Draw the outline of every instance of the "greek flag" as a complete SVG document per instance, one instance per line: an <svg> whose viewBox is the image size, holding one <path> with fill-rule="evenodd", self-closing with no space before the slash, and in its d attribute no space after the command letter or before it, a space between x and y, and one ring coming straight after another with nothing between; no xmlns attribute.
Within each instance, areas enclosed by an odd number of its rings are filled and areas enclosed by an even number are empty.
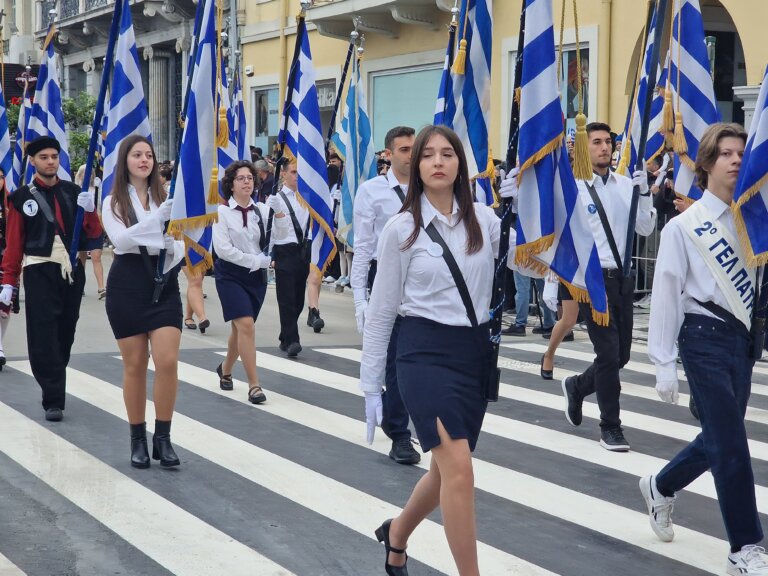
<svg viewBox="0 0 768 576"><path fill-rule="evenodd" d="M489 120L491 84L492 24L492 0L465 0L461 14L461 22L467 22L463 27L462 40L466 40L466 65L464 74L453 74L453 97L455 101L455 110L452 126L460 138L467 154L468 168L470 178L479 178L477 195L479 199L489 205L494 203L490 182L482 182L483 177L488 178L493 177L493 169L489 147Z"/></svg>
<svg viewBox="0 0 768 576"><path fill-rule="evenodd" d="M284 115L288 120L288 129L282 133L283 141L289 154L296 158L298 175L298 197L307 205L312 221L312 246L311 265L322 274L336 254L336 249L331 198L327 180L327 170L325 160L325 140L323 135L315 81L315 74L306 27L303 21L297 33L301 33L301 41L292 85L289 86Z"/></svg>
<svg viewBox="0 0 768 576"><path fill-rule="evenodd" d="M24 156L24 151L26 143L26 137L32 105L30 100L28 86L25 81L25 85L17 123L15 142L11 173L9 178L7 178L7 189L9 193L12 192L23 184L23 173L22 175Z"/></svg>
<svg viewBox="0 0 768 576"><path fill-rule="evenodd" d="M239 70L236 70L233 81L233 95L231 107L233 111L234 119L233 125L235 130L235 139L237 146L237 159L251 161L250 151L247 141L247 129L246 116L243 103L241 82Z"/></svg>
<svg viewBox="0 0 768 576"><path fill-rule="evenodd" d="M216 137L218 132L216 102L216 83L217 35L215 11L215 0L206 0L202 16L199 40L194 69L190 81L190 94L178 160L179 164L177 173L172 185L174 200L169 230L174 234L183 238L187 251L186 258L189 269L197 271L212 266L210 225L216 220L218 203L218 178L211 178L217 166L216 157Z"/></svg>
<svg viewBox="0 0 768 576"><path fill-rule="evenodd" d="M433 122L436 125L444 124L451 127L455 113L455 103L453 99L453 80L451 74L451 70L454 60L455 44L456 26L452 23L449 28L449 38L444 63Z"/></svg>
<svg viewBox="0 0 768 576"><path fill-rule="evenodd" d="M115 46L114 62L108 110L106 114L106 135L104 143L102 198L110 194L120 145L126 137L137 134L151 139L151 130L141 77L141 72L132 21L129 0L122 0L122 5L119 34Z"/></svg>
<svg viewBox="0 0 768 576"><path fill-rule="evenodd" d="M739 237L750 266L765 265L768 261L768 67L766 69L760 92L757 100L733 201L733 212Z"/></svg>
<svg viewBox="0 0 768 576"><path fill-rule="evenodd" d="M695 161L701 137L709 125L720 121L720 115L716 102L705 41L705 36L699 0L678 0L672 25L673 35L670 50L671 55L670 76L675 114L675 192L693 201L701 198L702 192L695 184L694 173Z"/></svg>
<svg viewBox="0 0 768 576"><path fill-rule="evenodd" d="M219 124L219 131L220 137L217 160L219 169L218 174L219 184L223 178L225 170L230 164L239 159L238 154L237 129L235 118L235 111L231 104L228 81L226 71L226 61L222 55L221 62L221 84L219 88L219 101L220 107L225 113L222 117L226 117L226 125ZM223 138L226 132L226 140Z"/></svg>
<svg viewBox="0 0 768 576"><path fill-rule="evenodd" d="M51 24L44 42L43 55L38 74L38 79L25 140L28 142L42 136L49 136L54 138L60 143L61 149L59 156L60 164L58 175L61 180L71 180L70 171L70 160L68 152L68 142L65 127L59 78L54 48L55 26ZM31 164L27 167L26 182L30 181L34 173L34 168Z"/></svg>
<svg viewBox="0 0 768 576"><path fill-rule="evenodd" d="M564 128L557 78L552 9L552 0L526 0L525 17L525 39L523 52L520 106L519 159L520 163L517 232L515 259L517 263L544 270L550 267L567 286L576 300L591 303L595 321L604 324L609 320L602 273L595 242L578 197L579 193L568 159L564 139Z"/></svg>
<svg viewBox="0 0 768 576"><path fill-rule="evenodd" d="M655 31L657 20L657 15L654 9L648 33L639 83L635 88L635 96L633 104L628 114L622 145L622 156L619 163L619 173L626 175L634 172L637 161L638 144L640 139L643 110L648 88ZM660 132L662 128L664 96L663 91L655 93L652 103L646 148L646 160L650 160L663 150L664 142L664 135ZM662 87L666 81L666 70L657 69L657 86Z"/></svg>
<svg viewBox="0 0 768 576"><path fill-rule="evenodd" d="M366 101L360 69L359 60L355 58L346 99L344 116L341 125L341 131L334 140L337 149L344 162L344 175L341 191L341 209L338 215L338 236L350 246L354 246L353 224L353 205L357 189L364 181L376 177L377 174L370 119L368 115Z"/></svg>
<svg viewBox="0 0 768 576"><path fill-rule="evenodd" d="M4 96L0 86L0 169L6 177L11 175L13 164L13 152L11 144L7 111Z"/></svg>

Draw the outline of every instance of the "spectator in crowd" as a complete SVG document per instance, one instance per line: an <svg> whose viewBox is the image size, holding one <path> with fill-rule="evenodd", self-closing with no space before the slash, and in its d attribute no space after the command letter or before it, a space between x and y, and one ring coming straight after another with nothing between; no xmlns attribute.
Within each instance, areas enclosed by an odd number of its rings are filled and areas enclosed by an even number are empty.
<svg viewBox="0 0 768 576"><path fill-rule="evenodd" d="M272 192L274 185L273 167L263 158L258 160L254 163L254 167L259 180L259 186L255 194L256 198L254 200L258 202L264 203L266 199Z"/></svg>
<svg viewBox="0 0 768 576"><path fill-rule="evenodd" d="M101 258L104 244L104 234L102 233L99 237L88 240L83 251L79 253L80 260L84 268L88 258L92 261L94 276L97 283L97 292L99 300L106 298L106 290L104 286L104 272ZM88 191L94 195L95 202L98 212L99 210L100 190L94 185L96 181L95 177L95 173L92 173L90 186ZM85 175L86 165L81 165L78 170L75 177L75 183L82 188Z"/></svg>

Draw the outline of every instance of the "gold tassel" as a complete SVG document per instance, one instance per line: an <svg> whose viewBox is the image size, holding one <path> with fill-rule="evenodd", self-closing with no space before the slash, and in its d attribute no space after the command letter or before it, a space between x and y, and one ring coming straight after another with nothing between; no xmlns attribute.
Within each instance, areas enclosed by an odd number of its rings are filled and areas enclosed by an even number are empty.
<svg viewBox="0 0 768 576"><path fill-rule="evenodd" d="M621 175L626 175L627 171L630 153L631 136L627 133L626 140L624 143L623 148L618 166L616 171Z"/></svg>
<svg viewBox="0 0 768 576"><path fill-rule="evenodd" d="M519 106L521 102L521 88L519 87L515 89L514 96L515 101L518 105Z"/></svg>
<svg viewBox="0 0 768 576"><path fill-rule="evenodd" d="M229 129L227 120L226 111L223 107L220 106L218 116L218 131L217 136L216 143L218 147L223 148L227 146L229 139Z"/></svg>
<svg viewBox="0 0 768 576"><path fill-rule="evenodd" d="M211 175L209 183L209 191L207 201L208 204L219 204L220 202L219 188L218 175L218 167L214 167L211 172Z"/></svg>
<svg viewBox="0 0 768 576"><path fill-rule="evenodd" d="M586 116L582 113L578 113L575 118L576 128L576 133L574 147L574 157L573 170L575 178L581 180L591 180L593 171L589 155L588 140L588 136L586 130Z"/></svg>
<svg viewBox="0 0 768 576"><path fill-rule="evenodd" d="M678 110L675 120L674 138L673 140L675 153L679 155L684 155L688 153L687 143L684 132L682 113Z"/></svg>
<svg viewBox="0 0 768 576"><path fill-rule="evenodd" d="M465 38L460 41L459 49L455 57L452 69L452 73L459 75L465 75L466 60L467 42Z"/></svg>

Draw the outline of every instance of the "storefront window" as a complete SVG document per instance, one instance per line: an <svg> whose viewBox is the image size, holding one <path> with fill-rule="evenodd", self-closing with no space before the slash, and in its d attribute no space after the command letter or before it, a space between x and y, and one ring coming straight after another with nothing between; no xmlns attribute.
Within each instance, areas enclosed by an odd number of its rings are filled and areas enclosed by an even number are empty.
<svg viewBox="0 0 768 576"><path fill-rule="evenodd" d="M279 91L277 87L255 89L252 94L253 110L253 136L251 144L261 148L265 156L270 154L273 146L277 139L279 128Z"/></svg>

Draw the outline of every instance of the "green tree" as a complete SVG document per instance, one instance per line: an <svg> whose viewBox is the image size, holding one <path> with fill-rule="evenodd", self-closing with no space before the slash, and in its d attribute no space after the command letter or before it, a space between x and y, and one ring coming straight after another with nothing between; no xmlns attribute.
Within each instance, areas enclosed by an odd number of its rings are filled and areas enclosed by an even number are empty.
<svg viewBox="0 0 768 576"><path fill-rule="evenodd" d="M20 105L9 104L7 107L7 115L10 133L12 137L15 135L16 128L18 124L18 118L20 109Z"/></svg>
<svg viewBox="0 0 768 576"><path fill-rule="evenodd" d="M96 99L86 93L81 92L74 98L67 98L62 101L62 106L65 122L68 127L70 163L73 176L80 165L84 164L87 158L88 148L90 139L89 135L95 113Z"/></svg>

